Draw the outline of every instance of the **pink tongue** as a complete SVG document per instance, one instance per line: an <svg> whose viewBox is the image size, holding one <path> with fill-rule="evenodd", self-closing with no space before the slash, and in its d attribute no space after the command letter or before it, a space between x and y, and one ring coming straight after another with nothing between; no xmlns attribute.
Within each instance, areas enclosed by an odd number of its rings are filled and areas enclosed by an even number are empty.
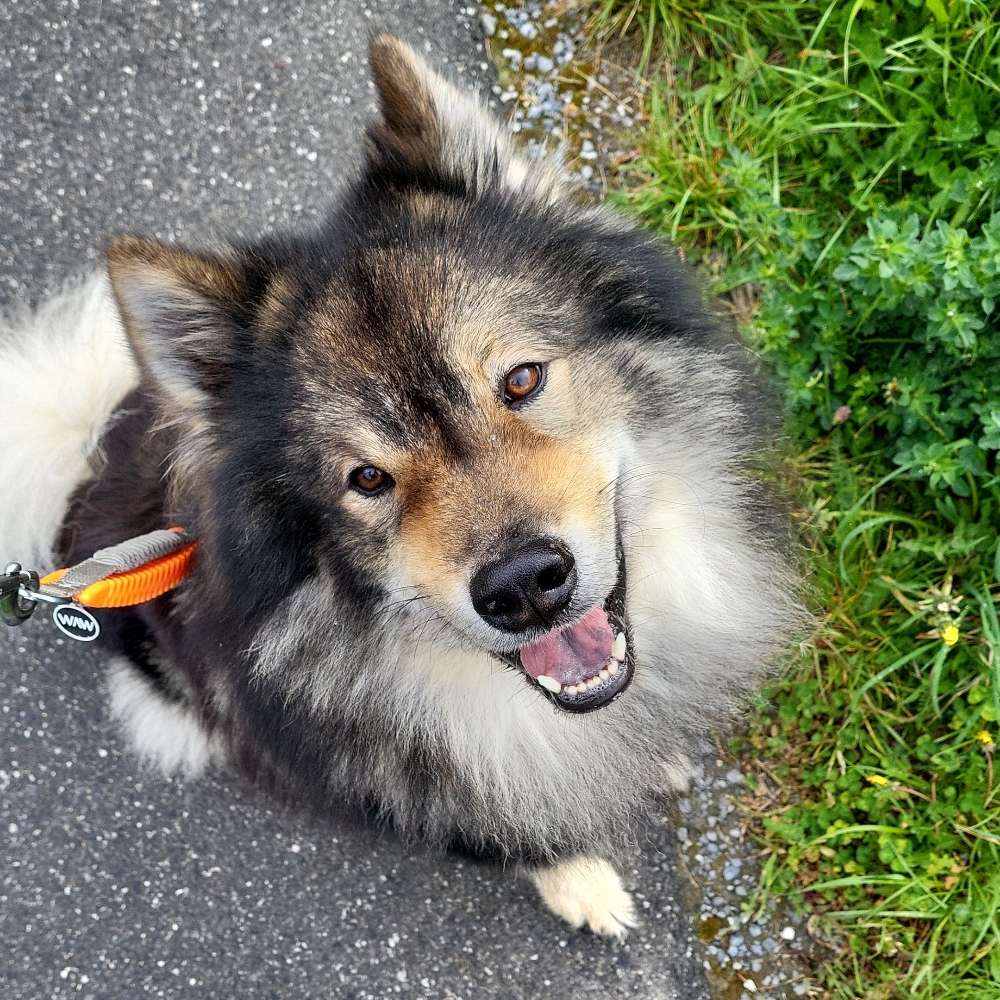
<svg viewBox="0 0 1000 1000"><path fill-rule="evenodd" d="M544 675L554 678L564 686L574 684L596 675L604 666L611 655L614 635L606 613L601 606L596 606L570 628L551 632L538 641L521 648L520 655L523 667L534 678Z"/></svg>

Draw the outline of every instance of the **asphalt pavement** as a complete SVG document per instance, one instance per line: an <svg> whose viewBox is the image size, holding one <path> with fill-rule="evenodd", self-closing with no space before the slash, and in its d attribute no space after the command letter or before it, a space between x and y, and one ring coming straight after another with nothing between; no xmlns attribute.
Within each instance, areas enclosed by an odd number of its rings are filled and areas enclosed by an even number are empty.
<svg viewBox="0 0 1000 1000"><path fill-rule="evenodd" d="M42 617L0 637L0 992L4 1000L81 997L109 1000L142 997L298 1000L302 998L614 998L703 1000L705 990L669 825L655 821L642 848L623 864L644 924L623 945L572 932L540 907L530 886L490 867L405 849L391 839L326 825L282 811L223 771L186 783L143 771L128 753L106 714L101 650L64 639ZM374 106L365 63L366 39L373 26L398 32L456 79L487 88L493 81L483 53L477 8L443 0L284 3L7 0L0 14L0 304L34 300L61 281L94 265L108 233L126 230L192 240L220 232L250 235L313 218L326 204L360 150L360 126Z"/></svg>

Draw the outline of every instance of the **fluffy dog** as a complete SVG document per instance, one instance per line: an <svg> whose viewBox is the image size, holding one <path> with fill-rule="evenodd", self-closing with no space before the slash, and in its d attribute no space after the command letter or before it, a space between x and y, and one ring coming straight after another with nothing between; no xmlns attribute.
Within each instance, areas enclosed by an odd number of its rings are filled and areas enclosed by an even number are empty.
<svg viewBox="0 0 1000 1000"><path fill-rule="evenodd" d="M368 128L366 158L334 207L309 231L209 249L188 249L126 235L110 243L107 271L9 324L0 352L0 387L8 412L26 415L0 456L0 479L45 500L25 521L5 497L0 555L21 560L78 562L100 547L167 525L180 524L199 538L196 571L175 591L142 607L100 615L109 649L112 707L140 752L165 768L195 772L212 758L225 758L288 801L376 816L407 837L518 865L529 873L549 908L572 923L617 936L635 921L633 907L612 863L658 794L685 781L690 756L709 729L727 719L800 622L785 522L753 464L772 424L745 354L714 316L687 267L648 235L604 208L582 207L549 167L522 159L486 111L429 69L403 42L383 35L371 47L382 117Z"/></svg>

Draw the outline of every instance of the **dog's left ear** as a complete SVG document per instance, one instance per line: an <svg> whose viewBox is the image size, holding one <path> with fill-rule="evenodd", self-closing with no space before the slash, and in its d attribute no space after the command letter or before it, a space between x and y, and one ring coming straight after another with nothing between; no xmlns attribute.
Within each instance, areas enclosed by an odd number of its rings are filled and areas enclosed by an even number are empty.
<svg viewBox="0 0 1000 1000"><path fill-rule="evenodd" d="M380 103L381 120L372 124L367 131L368 172L406 184L435 186L460 184L473 196L488 188L515 190L550 201L558 197L560 184L556 173L544 163L528 163L514 150L509 134L475 98L460 91L430 68L408 45L392 35L382 34L373 39L370 52L372 71Z"/></svg>
<svg viewBox="0 0 1000 1000"><path fill-rule="evenodd" d="M128 336L140 365L178 415L204 413L221 386L228 380L239 346L242 311L248 298L247 275L235 256L206 254L144 238L121 235L112 240L107 251L107 265L112 288Z"/></svg>

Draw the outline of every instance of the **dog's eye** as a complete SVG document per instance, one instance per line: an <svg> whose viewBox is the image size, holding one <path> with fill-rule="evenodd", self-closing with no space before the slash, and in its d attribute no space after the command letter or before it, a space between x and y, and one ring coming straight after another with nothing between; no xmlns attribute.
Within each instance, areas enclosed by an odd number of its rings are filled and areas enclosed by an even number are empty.
<svg viewBox="0 0 1000 1000"><path fill-rule="evenodd" d="M386 491L394 485L394 481L389 473L376 467L368 465L354 469L349 476L349 481L352 488L366 497L374 497Z"/></svg>
<svg viewBox="0 0 1000 1000"><path fill-rule="evenodd" d="M503 400L509 406L515 406L524 402L536 395L544 385L545 377L545 365L534 363L521 365L513 369L505 376L503 388Z"/></svg>

